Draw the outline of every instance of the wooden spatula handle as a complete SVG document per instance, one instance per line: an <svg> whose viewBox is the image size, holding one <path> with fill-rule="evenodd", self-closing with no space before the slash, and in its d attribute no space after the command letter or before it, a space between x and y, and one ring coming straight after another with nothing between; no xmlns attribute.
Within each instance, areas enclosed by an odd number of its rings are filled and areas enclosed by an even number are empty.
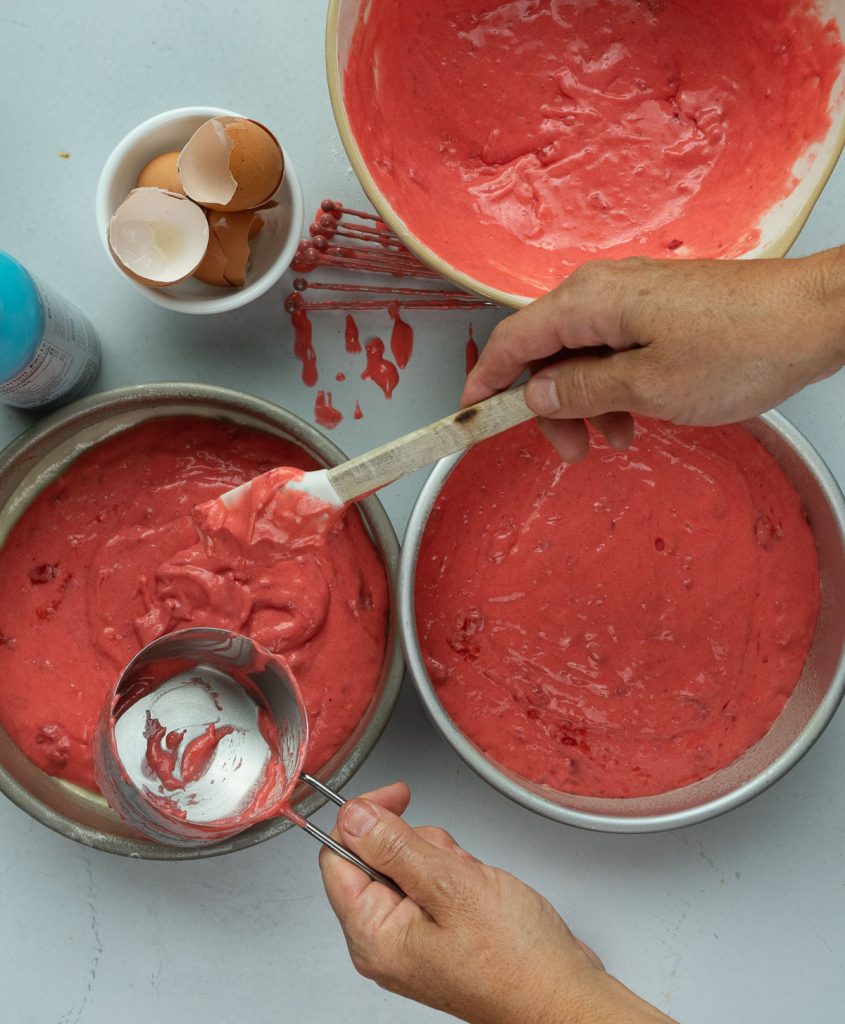
<svg viewBox="0 0 845 1024"><path fill-rule="evenodd" d="M525 403L524 385L501 393L388 443L330 470L329 479L341 500L345 502L352 501L425 466L530 419L534 415Z"/></svg>

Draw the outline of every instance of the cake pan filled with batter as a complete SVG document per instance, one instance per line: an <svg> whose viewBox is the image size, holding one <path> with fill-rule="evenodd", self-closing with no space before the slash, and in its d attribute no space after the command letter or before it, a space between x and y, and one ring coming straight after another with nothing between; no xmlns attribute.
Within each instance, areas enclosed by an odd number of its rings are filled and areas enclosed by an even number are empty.
<svg viewBox="0 0 845 1024"><path fill-rule="evenodd" d="M69 838L110 852L161 860L221 854L262 842L292 826L278 817L213 846L184 851L137 838L95 791L90 745L97 708L87 708L93 689L109 689L129 657L147 641L189 623L241 629L289 658L305 677L312 673L310 717L316 738L314 773L334 788L342 788L370 752L386 724L398 694L403 668L393 610L393 580L399 553L395 534L378 499L368 497L335 537L325 565L314 558L295 559L287 581L283 564L243 580L206 563L189 522L189 505L289 459L306 468L342 463L346 456L319 432L282 408L248 395L208 385L165 383L126 388L87 398L45 419L0 453L0 555L7 568L2 633L5 684L0 721L0 790L33 817ZM311 814L325 799L303 789L294 800L301 815ZM41 708L31 690L54 688ZM351 677L360 668L366 679L359 688ZM333 587L344 599L332 606Z"/></svg>
<svg viewBox="0 0 845 1024"><path fill-rule="evenodd" d="M615 453L598 437L585 464L565 468L532 424L438 464L424 486L408 524L399 571L400 623L409 669L428 712L447 743L485 780L511 799L552 819L591 829L622 832L659 831L699 822L737 806L771 785L799 760L823 731L845 692L845 504L836 483L806 439L777 412L743 424L707 430L641 421L631 450Z"/></svg>

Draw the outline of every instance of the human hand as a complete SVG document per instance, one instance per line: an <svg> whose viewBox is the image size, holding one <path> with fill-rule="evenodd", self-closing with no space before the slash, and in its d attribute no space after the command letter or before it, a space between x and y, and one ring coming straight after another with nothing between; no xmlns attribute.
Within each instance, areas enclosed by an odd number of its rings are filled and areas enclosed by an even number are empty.
<svg viewBox="0 0 845 1024"><path fill-rule="evenodd" d="M466 384L461 405L473 404L511 385L524 370L543 366L527 384L526 403L539 415L541 428L566 461L576 461L588 454L587 418L616 448L626 448L634 436L630 412L682 424L715 425L747 419L775 406L808 384L835 373L845 362L845 252L837 249L803 259L738 261L708 260L646 260L596 261L583 265L556 289L501 322L493 332Z"/></svg>
<svg viewBox="0 0 845 1024"><path fill-rule="evenodd" d="M408 896L404 899L324 848L320 853L320 865L329 900L340 921L355 969L384 988L476 1024L666 1024L670 1019L641 1000L605 972L596 955L574 937L554 908L540 895L507 872L485 865L460 848L449 834L439 828L412 828L399 817L410 801L409 789L399 782L349 802L340 810L334 835L369 864L394 879Z"/></svg>

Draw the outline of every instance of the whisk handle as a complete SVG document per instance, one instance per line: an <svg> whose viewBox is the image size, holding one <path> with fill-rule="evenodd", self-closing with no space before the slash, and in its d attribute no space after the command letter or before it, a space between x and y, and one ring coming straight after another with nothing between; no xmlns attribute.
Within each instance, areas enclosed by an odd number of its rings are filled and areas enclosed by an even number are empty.
<svg viewBox="0 0 845 1024"><path fill-rule="evenodd" d="M334 839L318 826L304 818L301 823L297 821L301 828L335 853L364 872L371 880L379 882L403 897L405 893L389 878L368 865L360 858ZM338 794L313 777L303 772L300 776L301 781L305 782L338 806L343 806L346 801Z"/></svg>
<svg viewBox="0 0 845 1024"><path fill-rule="evenodd" d="M341 808L346 802L344 798L314 777L307 773L301 772L299 777L301 781L307 784Z"/></svg>

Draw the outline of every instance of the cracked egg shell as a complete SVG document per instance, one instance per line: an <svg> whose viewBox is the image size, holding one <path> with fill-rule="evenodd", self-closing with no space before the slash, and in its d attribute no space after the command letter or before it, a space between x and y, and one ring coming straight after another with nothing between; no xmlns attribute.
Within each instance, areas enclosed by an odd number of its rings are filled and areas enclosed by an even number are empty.
<svg viewBox="0 0 845 1024"><path fill-rule="evenodd" d="M185 196L156 188L143 187L132 190L112 216L108 231L109 250L120 268L136 281L153 288L159 288L178 283L192 275L204 258L209 242L209 229L205 212Z"/></svg>
<svg viewBox="0 0 845 1024"><path fill-rule="evenodd" d="M202 262L195 272L194 277L207 284L218 287L239 287L243 285L250 256L250 240L253 223L257 218L253 210L231 212L227 211L209 211L208 218L210 235L208 249Z"/></svg>
<svg viewBox="0 0 845 1024"><path fill-rule="evenodd" d="M260 209L234 212L224 211L209 211L208 218L210 232L209 245L205 257L193 276L204 283L217 287L242 287L244 283L251 256L251 240L259 234L265 223L263 214L278 205L274 202L270 202Z"/></svg>
<svg viewBox="0 0 845 1024"><path fill-rule="evenodd" d="M178 194L184 195L184 190L178 173L177 162L180 155L179 151L172 151L153 158L141 171L136 182L136 187L154 187Z"/></svg>
<svg viewBox="0 0 845 1024"><path fill-rule="evenodd" d="M237 212L256 208L270 199L280 186L284 173L284 157L278 141L266 127L250 119L230 116L218 116L206 122L191 136L179 156L178 170L186 195L207 209Z"/></svg>

